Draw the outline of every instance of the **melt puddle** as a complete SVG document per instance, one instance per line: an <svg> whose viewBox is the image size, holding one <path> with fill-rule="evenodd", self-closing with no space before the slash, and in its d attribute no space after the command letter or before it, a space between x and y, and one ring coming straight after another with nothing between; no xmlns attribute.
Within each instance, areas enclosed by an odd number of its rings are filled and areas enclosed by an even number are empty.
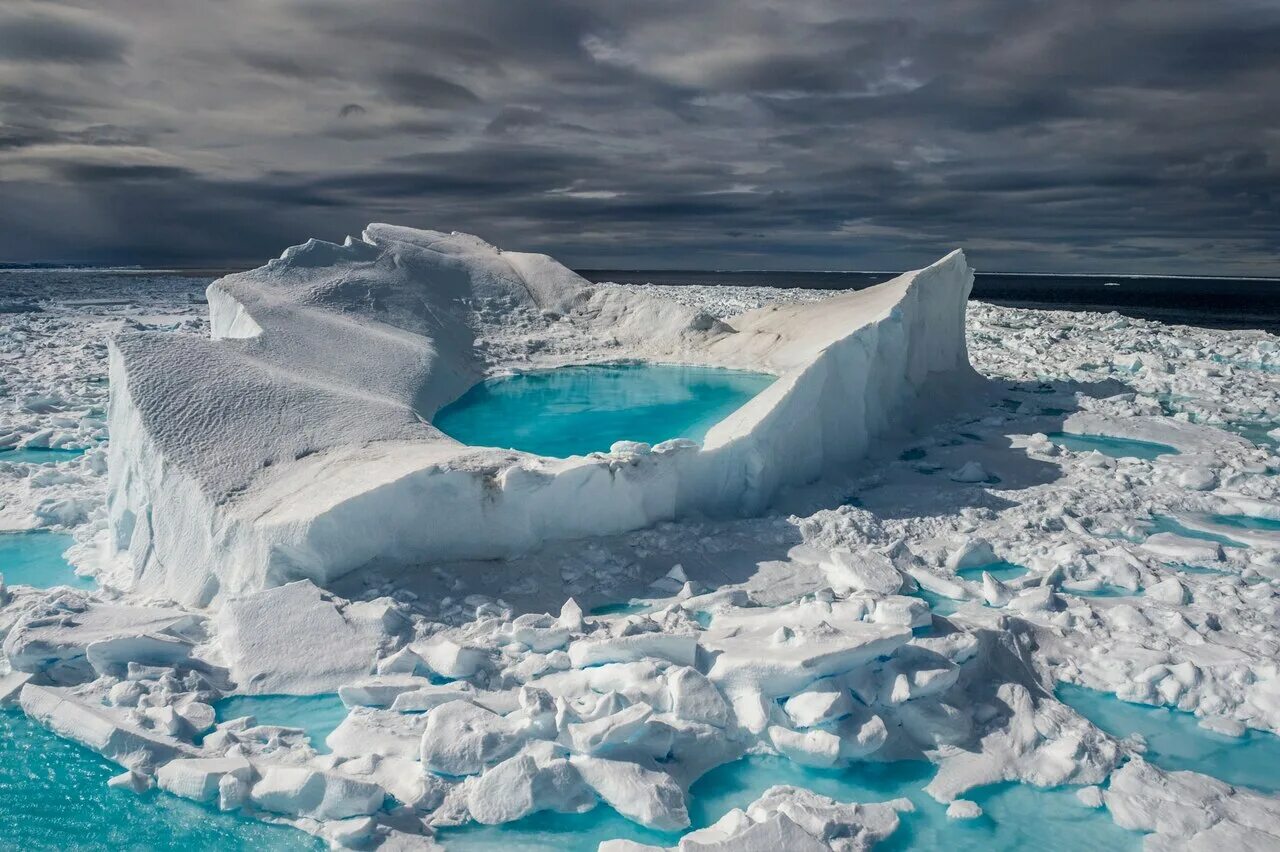
<svg viewBox="0 0 1280 852"><path fill-rule="evenodd" d="M991 574L994 578L1003 582L1021 577L1029 571L1025 566L1003 561L983 565L966 567L956 570L957 577L981 583L983 572ZM927 602L935 615L946 615L954 614L960 606L969 601L953 599L921 587L914 594ZM984 603L979 599L971 599L975 602Z"/></svg>
<svg viewBox="0 0 1280 852"><path fill-rule="evenodd" d="M1280 791L1280 737L1265 732L1247 731L1239 738L1202 728L1193 714L1168 708L1126 702L1112 695L1073 684L1058 684L1057 697L1106 732L1120 739L1139 733L1146 743L1145 759L1166 770L1191 770L1217 778L1230 784L1246 786L1269 792Z"/></svg>
<svg viewBox="0 0 1280 852"><path fill-rule="evenodd" d="M84 454L87 450L81 449L59 449L26 447L28 448L8 449L0 450L0 462L7 462L33 464L39 464L63 462L76 458Z"/></svg>
<svg viewBox="0 0 1280 852"><path fill-rule="evenodd" d="M310 738L312 747L319 753L328 753L326 738L347 717L348 709L336 694L309 696L274 695L232 696L216 702L215 711L219 722L244 716L253 716L258 725L279 726L303 729Z"/></svg>
<svg viewBox="0 0 1280 852"><path fill-rule="evenodd" d="M960 569L956 572L960 577L981 582L983 572L990 574L993 578L1002 582L1018 578L1028 573L1028 569L1024 566L1004 561L984 565L968 567Z"/></svg>
<svg viewBox="0 0 1280 852"><path fill-rule="evenodd" d="M1153 535L1164 532L1171 532L1182 537L1212 541L1225 546L1236 547L1248 547L1244 543L1216 533L1190 528L1167 516L1153 516L1153 521L1146 530L1146 536Z"/></svg>
<svg viewBox="0 0 1280 852"><path fill-rule="evenodd" d="M141 795L107 786L108 779L121 772L121 768L76 743L60 738L13 709L0 710L0 811L3 815L3 847L14 849L178 849L196 852L224 852L228 850L321 850L325 845L301 831L219 812L163 792L152 791Z"/></svg>
<svg viewBox="0 0 1280 852"><path fill-rule="evenodd" d="M71 535L44 531L31 531L18 533L0 533L0 573L8 586L23 584L39 588L66 586L81 589L96 589L96 583L90 578L77 575L72 567L63 557L63 553L75 543Z"/></svg>
<svg viewBox="0 0 1280 852"><path fill-rule="evenodd" d="M1162 455L1180 453L1177 449L1169 445L1153 442L1099 435L1056 432L1047 436L1052 442L1074 452L1084 452L1097 451L1114 458L1133 458L1152 460Z"/></svg>
<svg viewBox="0 0 1280 852"><path fill-rule="evenodd" d="M636 441L654 444L676 437L702 441L709 429L770 385L776 376L709 367L639 364L621 364L569 367L496 378L477 385L435 415L433 425L467 445L509 448L547 456L563 457L607 450L616 441Z"/></svg>
<svg viewBox="0 0 1280 852"><path fill-rule="evenodd" d="M1215 524L1246 530L1280 532L1280 520L1244 515L1232 515L1219 514L1210 516L1209 520Z"/></svg>

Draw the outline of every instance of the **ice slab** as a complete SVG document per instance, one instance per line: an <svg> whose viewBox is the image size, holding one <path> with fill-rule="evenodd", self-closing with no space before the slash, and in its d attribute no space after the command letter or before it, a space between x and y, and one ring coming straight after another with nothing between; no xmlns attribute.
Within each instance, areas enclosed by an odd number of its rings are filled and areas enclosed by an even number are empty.
<svg viewBox="0 0 1280 852"><path fill-rule="evenodd" d="M377 650L390 633L401 628L400 619L387 605L376 602L350 603L327 595L309 581L299 581L251 594L229 598L215 617L223 655L241 694L274 694L307 695L335 692L340 685L372 672Z"/></svg>

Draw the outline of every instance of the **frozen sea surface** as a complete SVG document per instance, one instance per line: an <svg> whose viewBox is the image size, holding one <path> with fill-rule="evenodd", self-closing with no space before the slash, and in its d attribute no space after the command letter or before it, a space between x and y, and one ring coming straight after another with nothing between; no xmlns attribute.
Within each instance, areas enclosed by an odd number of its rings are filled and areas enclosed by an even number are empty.
<svg viewBox="0 0 1280 852"><path fill-rule="evenodd" d="M616 441L638 441L654 444L676 437L701 441L710 428L775 381L773 376L717 368L671 365L620 364L599 366L577 366L497 378L478 384L435 416L433 423L447 434L469 445L509 448L558 458L606 450Z"/></svg>
<svg viewBox="0 0 1280 852"><path fill-rule="evenodd" d="M64 585L82 589L93 589L96 585L92 579L77 575L71 565L63 558L63 554L74 542L72 535L43 531L0 533L0 572L8 586L21 584L42 588Z"/></svg>
<svg viewBox="0 0 1280 852"><path fill-rule="evenodd" d="M12 850L104 850L182 850L186 852L279 852L323 849L323 844L298 830L217 812L178 797L154 791L141 795L107 786L107 780L121 771L118 766L75 743L54 734L12 709L0 710L0 848Z"/></svg>

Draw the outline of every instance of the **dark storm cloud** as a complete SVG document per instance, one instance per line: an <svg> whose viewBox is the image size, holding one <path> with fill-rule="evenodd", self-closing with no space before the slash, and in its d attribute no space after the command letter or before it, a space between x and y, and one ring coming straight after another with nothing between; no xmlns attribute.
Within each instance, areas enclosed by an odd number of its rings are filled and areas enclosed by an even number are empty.
<svg viewBox="0 0 1280 852"><path fill-rule="evenodd" d="M1077 3L953 0L839 2L550 0L536 5L493 0L387 0L365 5L327 0L232 0L175 7L152 0L104 0L98 3L18 3L0 19L0 259L54 257L164 263L259 260L310 236L337 239L373 220L475 232L503 246L552 252L577 265L905 268L963 244L981 269L1280 273L1280 65L1280 8L1265 0L1087 0ZM131 21L128 43L110 21Z"/></svg>
<svg viewBox="0 0 1280 852"><path fill-rule="evenodd" d="M0 11L0 61L15 62L88 64L119 61L123 59L128 42L117 29L87 15L67 10L32 5Z"/></svg>
<svg viewBox="0 0 1280 852"><path fill-rule="evenodd" d="M402 104L432 108L444 108L461 107L479 103L480 100L474 92L464 86L433 73L411 68L395 68L387 71L378 77L386 95Z"/></svg>

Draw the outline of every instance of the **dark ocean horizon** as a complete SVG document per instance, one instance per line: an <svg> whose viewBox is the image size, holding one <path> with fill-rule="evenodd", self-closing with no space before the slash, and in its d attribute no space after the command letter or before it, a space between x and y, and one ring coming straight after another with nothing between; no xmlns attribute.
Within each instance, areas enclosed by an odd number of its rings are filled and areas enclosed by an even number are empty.
<svg viewBox="0 0 1280 852"><path fill-rule="evenodd" d="M1167 323L1233 330L1257 329L1280 335L1280 278L1136 275L1100 275L976 272L972 299L1004 306L1049 310L1117 312L1123 315ZM663 270L578 269L578 273L593 282L613 282L622 284L763 286L837 291L862 289L894 278L898 272ZM78 280L83 288L85 277L98 273L116 284L131 278L171 276L212 280L242 268L152 269L137 267L108 267L0 264L0 314L19 307L22 301L35 302L48 293L45 285L52 280Z"/></svg>
<svg viewBox="0 0 1280 852"><path fill-rule="evenodd" d="M1235 330L1258 329L1280 335L1280 279L1259 278L1003 273L977 272L971 298L1003 306L1051 310L1117 312L1123 315L1167 323ZM864 272L637 270L577 269L589 281L629 284L766 286L840 291L862 289L894 278L896 272Z"/></svg>

